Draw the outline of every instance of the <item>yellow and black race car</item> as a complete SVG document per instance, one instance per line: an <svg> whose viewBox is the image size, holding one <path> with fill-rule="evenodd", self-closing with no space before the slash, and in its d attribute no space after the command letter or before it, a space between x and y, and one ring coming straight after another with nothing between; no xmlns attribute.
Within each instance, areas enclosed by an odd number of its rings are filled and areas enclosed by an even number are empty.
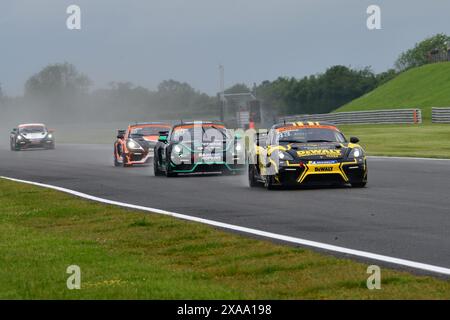
<svg viewBox="0 0 450 320"><path fill-rule="evenodd" d="M275 125L269 130L264 142L257 137L255 147L249 151L248 166L249 186L254 187L263 184L268 190L280 186L322 185L345 184L361 188L366 186L368 173L365 153L362 147L358 145L359 139L355 137L351 137L349 142L336 126L328 123L310 122L287 122Z"/></svg>

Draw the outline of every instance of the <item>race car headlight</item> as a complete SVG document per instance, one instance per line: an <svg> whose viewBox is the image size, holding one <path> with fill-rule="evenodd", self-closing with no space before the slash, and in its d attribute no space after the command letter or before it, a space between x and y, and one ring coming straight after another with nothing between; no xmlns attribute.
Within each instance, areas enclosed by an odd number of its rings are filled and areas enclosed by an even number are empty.
<svg viewBox="0 0 450 320"><path fill-rule="evenodd" d="M175 145L173 149L175 152L179 154L180 152L181 154L182 149L183 148L179 145Z"/></svg>
<svg viewBox="0 0 450 320"><path fill-rule="evenodd" d="M47 137L48 139L52 139L53 137L53 135L52 134L48 134Z"/></svg>
<svg viewBox="0 0 450 320"><path fill-rule="evenodd" d="M141 148L139 144L132 140L129 140L127 144L127 147L130 149L137 149Z"/></svg>
<svg viewBox="0 0 450 320"><path fill-rule="evenodd" d="M363 156L364 154L362 149L360 148L353 148L350 153L349 156L349 158L358 158Z"/></svg>
<svg viewBox="0 0 450 320"><path fill-rule="evenodd" d="M18 135L20 136L17 136L17 140L22 140L23 139L22 136Z"/></svg>
<svg viewBox="0 0 450 320"><path fill-rule="evenodd" d="M241 143L236 143L236 144L235 148L237 152L241 151L242 150L242 146Z"/></svg>
<svg viewBox="0 0 450 320"><path fill-rule="evenodd" d="M278 151L274 153L275 159L277 156L279 160L284 161L292 161L293 159L292 155L284 151Z"/></svg>

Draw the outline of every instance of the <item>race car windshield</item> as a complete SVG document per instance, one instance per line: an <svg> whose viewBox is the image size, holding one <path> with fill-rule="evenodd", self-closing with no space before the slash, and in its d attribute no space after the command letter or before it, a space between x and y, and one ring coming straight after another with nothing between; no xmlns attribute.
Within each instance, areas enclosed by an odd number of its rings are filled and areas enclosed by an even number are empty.
<svg viewBox="0 0 450 320"><path fill-rule="evenodd" d="M168 128L166 127L160 127L151 126L147 127L136 127L131 129L130 134L132 136L159 136L159 133L162 131L168 131Z"/></svg>
<svg viewBox="0 0 450 320"><path fill-rule="evenodd" d="M185 127L186 128L181 127L175 128L172 134L171 141L182 141L187 142L204 140L203 141L217 140L219 138L222 140L225 140L229 138L229 133L224 127L218 126L210 125L200 126L193 127L195 126ZM219 137L220 133L221 137Z"/></svg>
<svg viewBox="0 0 450 320"><path fill-rule="evenodd" d="M330 129L316 128L304 128L302 129L288 130L280 132L276 135L277 143L300 143L329 142L333 142L342 143L346 141L342 133L338 131Z"/></svg>
<svg viewBox="0 0 450 320"><path fill-rule="evenodd" d="M45 127L41 126L25 126L27 127L23 127L19 128L19 133L22 134L39 133L44 133L46 132Z"/></svg>

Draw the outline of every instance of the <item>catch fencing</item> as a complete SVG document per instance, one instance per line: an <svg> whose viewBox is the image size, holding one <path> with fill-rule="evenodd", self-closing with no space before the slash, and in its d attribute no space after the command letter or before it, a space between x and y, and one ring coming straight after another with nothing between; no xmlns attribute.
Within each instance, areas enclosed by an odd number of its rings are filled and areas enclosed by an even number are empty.
<svg viewBox="0 0 450 320"><path fill-rule="evenodd" d="M285 122L294 121L318 121L329 122L337 125L344 124L415 124L422 123L422 114L420 109L415 108L413 109L392 109L369 111L346 112L342 112L323 114L309 114L297 115L282 117L278 119L280 122L287 121Z"/></svg>
<svg viewBox="0 0 450 320"><path fill-rule="evenodd" d="M450 123L450 108L434 108L433 106L432 111L432 122L435 123Z"/></svg>

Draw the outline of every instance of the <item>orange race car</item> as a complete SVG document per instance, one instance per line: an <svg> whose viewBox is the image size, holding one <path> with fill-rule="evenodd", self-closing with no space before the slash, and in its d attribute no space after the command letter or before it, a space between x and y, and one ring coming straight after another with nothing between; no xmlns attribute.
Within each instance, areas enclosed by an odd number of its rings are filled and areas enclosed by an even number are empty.
<svg viewBox="0 0 450 320"><path fill-rule="evenodd" d="M138 123L129 125L127 129L118 131L117 139L114 144L114 165L128 167L137 164L147 164L153 157L154 147L158 141L159 133L169 131L172 125L166 123L152 122L147 123Z"/></svg>

